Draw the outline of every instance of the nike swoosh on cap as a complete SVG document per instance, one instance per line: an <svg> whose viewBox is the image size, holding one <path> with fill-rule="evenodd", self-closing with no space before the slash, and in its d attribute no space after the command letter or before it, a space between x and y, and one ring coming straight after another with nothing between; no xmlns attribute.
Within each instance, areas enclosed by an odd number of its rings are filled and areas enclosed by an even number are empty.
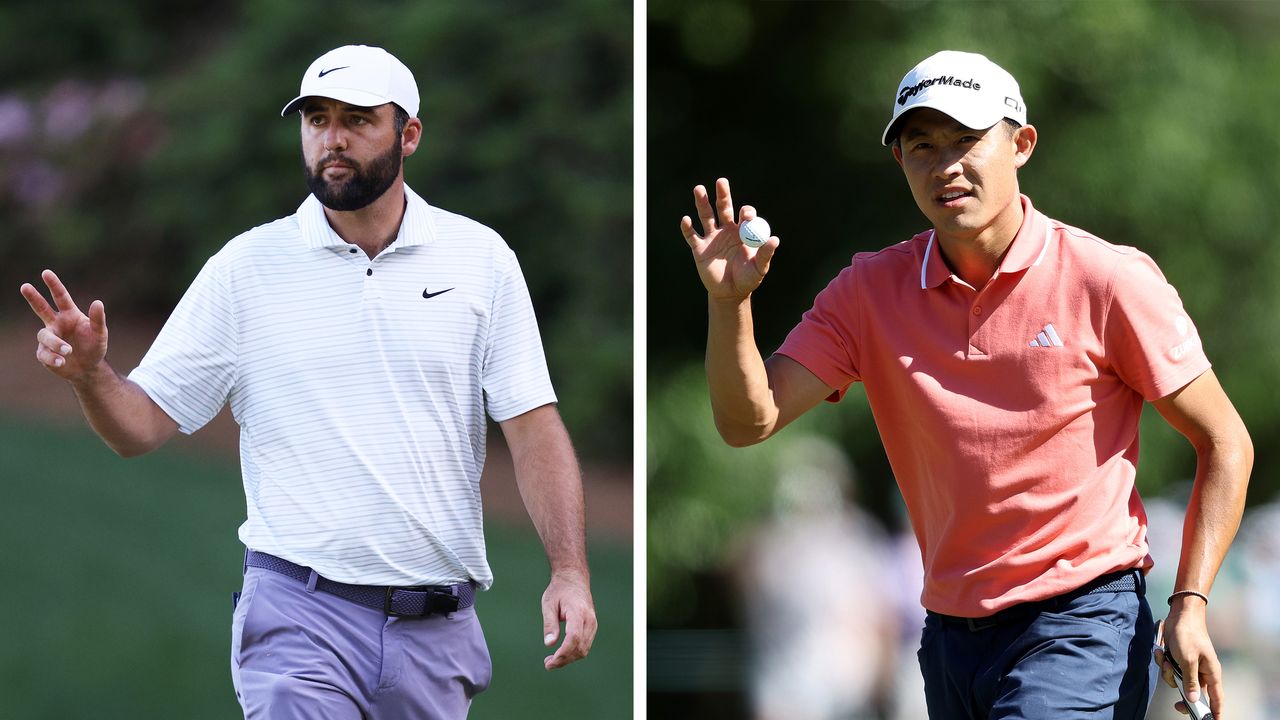
<svg viewBox="0 0 1280 720"><path fill-rule="evenodd" d="M339 66L341 67L332 68L319 71L318 76L322 78L328 74L338 70L349 68L351 66Z"/></svg>

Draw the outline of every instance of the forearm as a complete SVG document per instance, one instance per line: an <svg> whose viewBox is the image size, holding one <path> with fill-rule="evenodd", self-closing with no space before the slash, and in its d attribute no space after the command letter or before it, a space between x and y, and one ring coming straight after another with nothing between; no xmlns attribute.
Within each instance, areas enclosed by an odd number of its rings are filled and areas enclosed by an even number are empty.
<svg viewBox="0 0 1280 720"><path fill-rule="evenodd" d="M589 577L585 540L585 508L580 470L568 434L553 407L532 411L543 416L536 424L528 423L517 431L509 431L507 435L512 454L519 491L544 547L553 575L573 575L585 580Z"/></svg>
<svg viewBox="0 0 1280 720"><path fill-rule="evenodd" d="M750 297L738 301L708 300L708 336L706 358L706 370L712 408L717 428L726 442L738 447L757 443L767 438L775 428L779 414L770 385L767 369L755 342Z"/></svg>
<svg viewBox="0 0 1280 720"><path fill-rule="evenodd" d="M1253 460L1253 447L1242 424L1238 431L1197 448L1197 474L1184 525L1182 550L1174 590L1191 590L1208 595L1213 582L1239 527L1245 504L1247 486Z"/></svg>
<svg viewBox="0 0 1280 720"><path fill-rule="evenodd" d="M70 381L88 423L112 450L122 457L130 457L146 453L159 447L177 431L177 425L139 386L118 373L104 361L83 377Z"/></svg>

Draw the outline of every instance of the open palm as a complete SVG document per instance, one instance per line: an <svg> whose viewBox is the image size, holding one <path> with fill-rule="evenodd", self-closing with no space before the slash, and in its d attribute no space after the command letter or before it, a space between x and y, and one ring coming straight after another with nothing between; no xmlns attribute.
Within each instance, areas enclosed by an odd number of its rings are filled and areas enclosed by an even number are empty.
<svg viewBox="0 0 1280 720"><path fill-rule="evenodd" d="M681 221L681 230L691 250L700 276L712 299L733 300L745 299L757 288L767 273L771 259L779 244L778 237L770 237L765 244L757 248L749 248L741 242L738 233L738 225L756 216L755 208L743 205L740 209L738 219L735 223L729 182L721 177L716 183L716 200L714 210L704 185L694 187L694 200L702 231L701 235L694 232L692 219L686 215Z"/></svg>

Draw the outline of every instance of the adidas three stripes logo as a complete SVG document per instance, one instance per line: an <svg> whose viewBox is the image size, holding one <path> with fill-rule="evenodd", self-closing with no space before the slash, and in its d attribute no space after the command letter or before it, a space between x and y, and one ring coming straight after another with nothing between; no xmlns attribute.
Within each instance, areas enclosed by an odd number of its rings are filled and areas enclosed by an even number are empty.
<svg viewBox="0 0 1280 720"><path fill-rule="evenodd" d="M1032 339L1029 343L1029 347L1063 347L1063 343L1052 324L1046 324L1043 330L1037 334L1036 338Z"/></svg>

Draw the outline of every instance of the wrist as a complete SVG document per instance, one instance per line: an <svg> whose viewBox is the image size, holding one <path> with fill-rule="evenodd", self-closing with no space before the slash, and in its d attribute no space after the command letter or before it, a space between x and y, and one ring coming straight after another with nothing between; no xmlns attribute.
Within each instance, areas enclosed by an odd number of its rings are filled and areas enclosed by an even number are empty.
<svg viewBox="0 0 1280 720"><path fill-rule="evenodd" d="M1196 590L1184 589L1182 590L1177 590L1168 597L1167 602L1171 609L1179 611L1194 609L1198 609L1202 611L1207 607L1208 601L1208 595Z"/></svg>
<svg viewBox="0 0 1280 720"><path fill-rule="evenodd" d="M589 585L590 578L589 571L586 567L574 566L553 568L551 572L551 579L567 581Z"/></svg>
<svg viewBox="0 0 1280 720"><path fill-rule="evenodd" d="M727 296L719 296L708 293L708 303L714 309L720 309L736 311L749 303L751 295L749 291L747 294L739 296L735 295Z"/></svg>
<svg viewBox="0 0 1280 720"><path fill-rule="evenodd" d="M116 376L115 372L104 359L92 367L77 375L67 378L73 389L78 394L90 392L102 387L104 382L108 382Z"/></svg>

